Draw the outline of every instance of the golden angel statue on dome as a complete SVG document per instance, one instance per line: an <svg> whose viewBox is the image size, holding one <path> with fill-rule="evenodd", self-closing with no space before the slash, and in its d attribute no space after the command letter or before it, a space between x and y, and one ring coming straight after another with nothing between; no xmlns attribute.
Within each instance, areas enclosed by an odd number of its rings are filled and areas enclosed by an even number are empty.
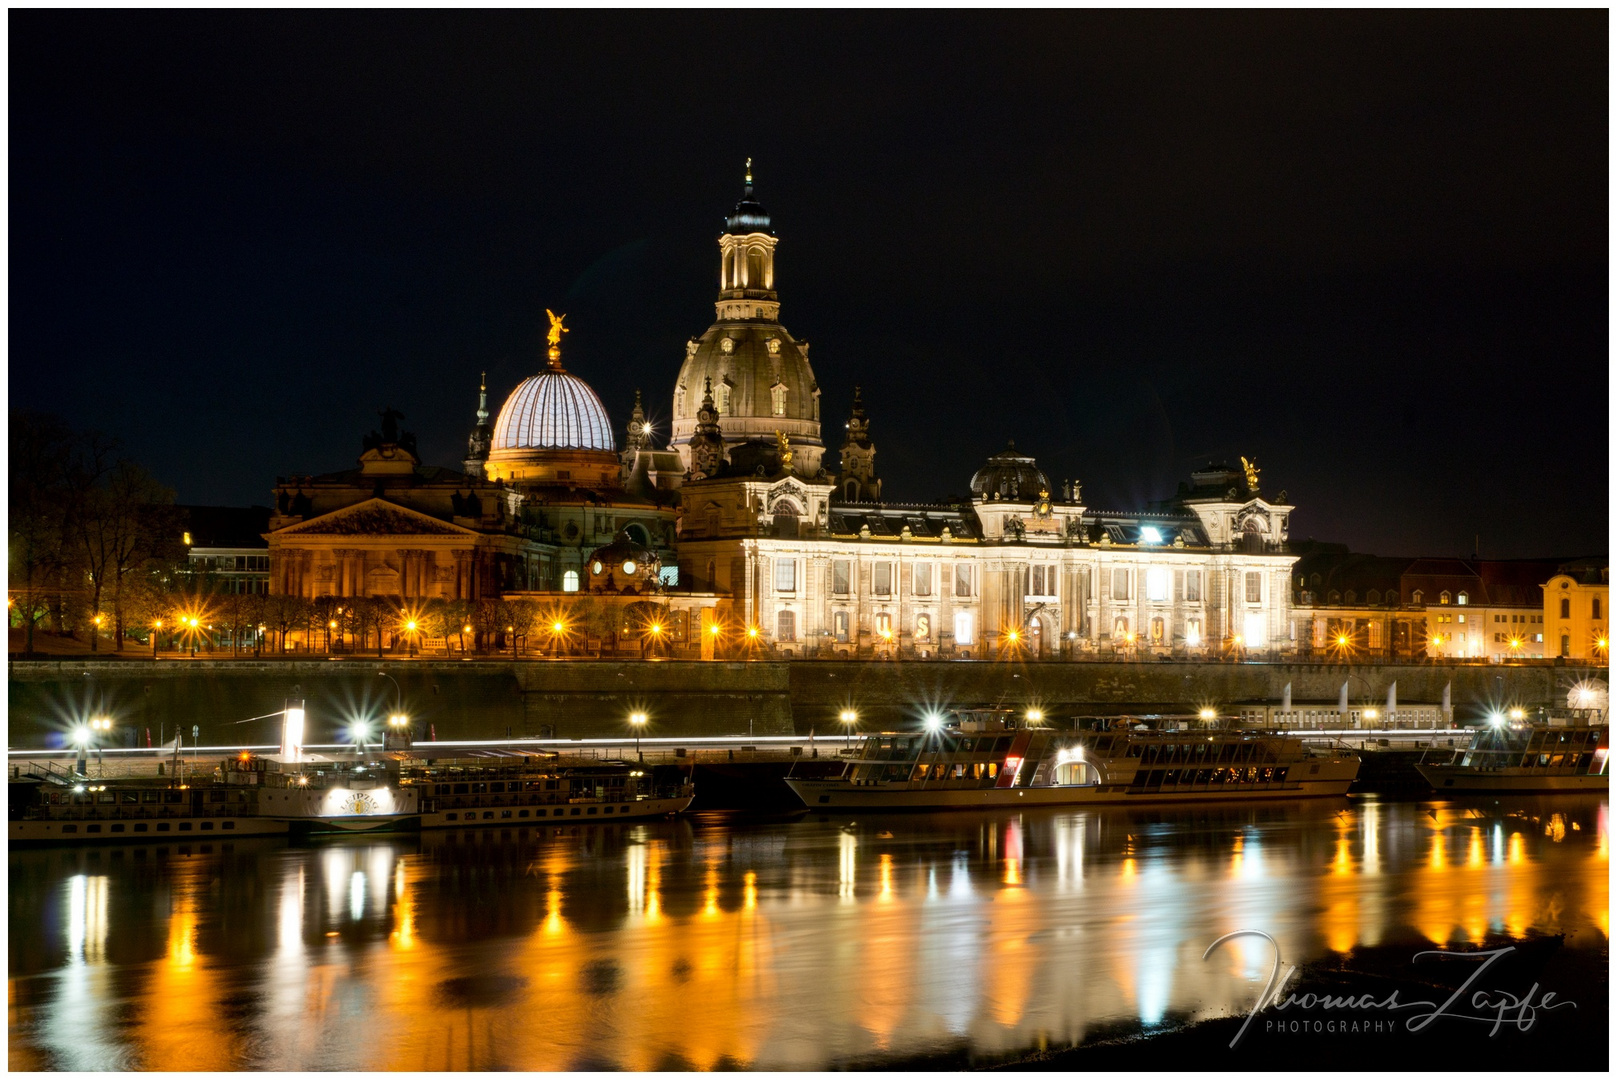
<svg viewBox="0 0 1617 1080"><path fill-rule="evenodd" d="M566 328L563 324L566 315L557 315L546 308L546 313L550 321L550 327L548 333L548 343L552 346L559 346L562 334L570 332L570 328Z"/></svg>
<svg viewBox="0 0 1617 1080"><path fill-rule="evenodd" d="M777 441L777 449L781 471L788 473L792 471L794 454L790 446L789 438L778 429L775 433Z"/></svg>

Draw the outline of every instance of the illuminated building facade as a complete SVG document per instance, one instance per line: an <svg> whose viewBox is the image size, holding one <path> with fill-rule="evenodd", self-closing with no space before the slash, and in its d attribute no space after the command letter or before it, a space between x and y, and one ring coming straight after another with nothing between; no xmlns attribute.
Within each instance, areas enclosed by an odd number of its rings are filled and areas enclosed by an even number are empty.
<svg viewBox="0 0 1617 1080"><path fill-rule="evenodd" d="M1607 659L1609 639L1609 562L1604 558L1579 560L1561 565L1543 587L1543 620L1547 633L1549 655L1579 659Z"/></svg>

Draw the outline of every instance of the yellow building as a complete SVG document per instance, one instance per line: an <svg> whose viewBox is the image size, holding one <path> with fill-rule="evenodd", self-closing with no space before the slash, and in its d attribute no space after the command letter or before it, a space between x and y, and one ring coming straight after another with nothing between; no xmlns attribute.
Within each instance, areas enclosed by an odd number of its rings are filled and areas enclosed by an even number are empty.
<svg viewBox="0 0 1617 1080"><path fill-rule="evenodd" d="M1546 654L1576 659L1603 659L1608 655L1609 565L1605 558L1580 560L1562 565L1557 572L1544 586L1544 624L1546 631Z"/></svg>

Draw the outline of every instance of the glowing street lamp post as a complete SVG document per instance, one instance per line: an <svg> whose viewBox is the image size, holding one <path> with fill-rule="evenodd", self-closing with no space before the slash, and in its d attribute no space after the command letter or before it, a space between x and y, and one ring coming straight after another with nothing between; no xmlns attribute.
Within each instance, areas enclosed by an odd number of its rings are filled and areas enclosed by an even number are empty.
<svg viewBox="0 0 1617 1080"><path fill-rule="evenodd" d="M158 653L159 638L163 623L161 619L154 619L152 635L152 653L154 661L157 659Z"/></svg>
<svg viewBox="0 0 1617 1080"><path fill-rule="evenodd" d="M641 730L648 720L647 714L641 710L630 713L629 721L635 732L637 760L644 761L640 751L640 740Z"/></svg>
<svg viewBox="0 0 1617 1080"><path fill-rule="evenodd" d="M840 719L845 726L846 748L851 749L851 733L858 721L858 715L856 711L850 708L842 710L840 714Z"/></svg>

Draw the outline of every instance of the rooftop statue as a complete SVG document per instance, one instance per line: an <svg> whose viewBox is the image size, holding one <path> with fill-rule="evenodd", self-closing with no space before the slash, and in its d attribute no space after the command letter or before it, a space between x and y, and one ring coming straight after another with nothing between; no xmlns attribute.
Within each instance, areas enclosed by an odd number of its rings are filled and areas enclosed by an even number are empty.
<svg viewBox="0 0 1617 1080"><path fill-rule="evenodd" d="M1261 470L1257 467L1255 460L1249 461L1243 456L1241 460L1249 491L1255 495L1259 490L1259 474Z"/></svg>
<svg viewBox="0 0 1617 1080"><path fill-rule="evenodd" d="M566 315L557 315L546 308L546 313L550 321L550 327L548 333L548 343L552 346L559 346L562 334L570 332L570 328L566 328L563 324Z"/></svg>

